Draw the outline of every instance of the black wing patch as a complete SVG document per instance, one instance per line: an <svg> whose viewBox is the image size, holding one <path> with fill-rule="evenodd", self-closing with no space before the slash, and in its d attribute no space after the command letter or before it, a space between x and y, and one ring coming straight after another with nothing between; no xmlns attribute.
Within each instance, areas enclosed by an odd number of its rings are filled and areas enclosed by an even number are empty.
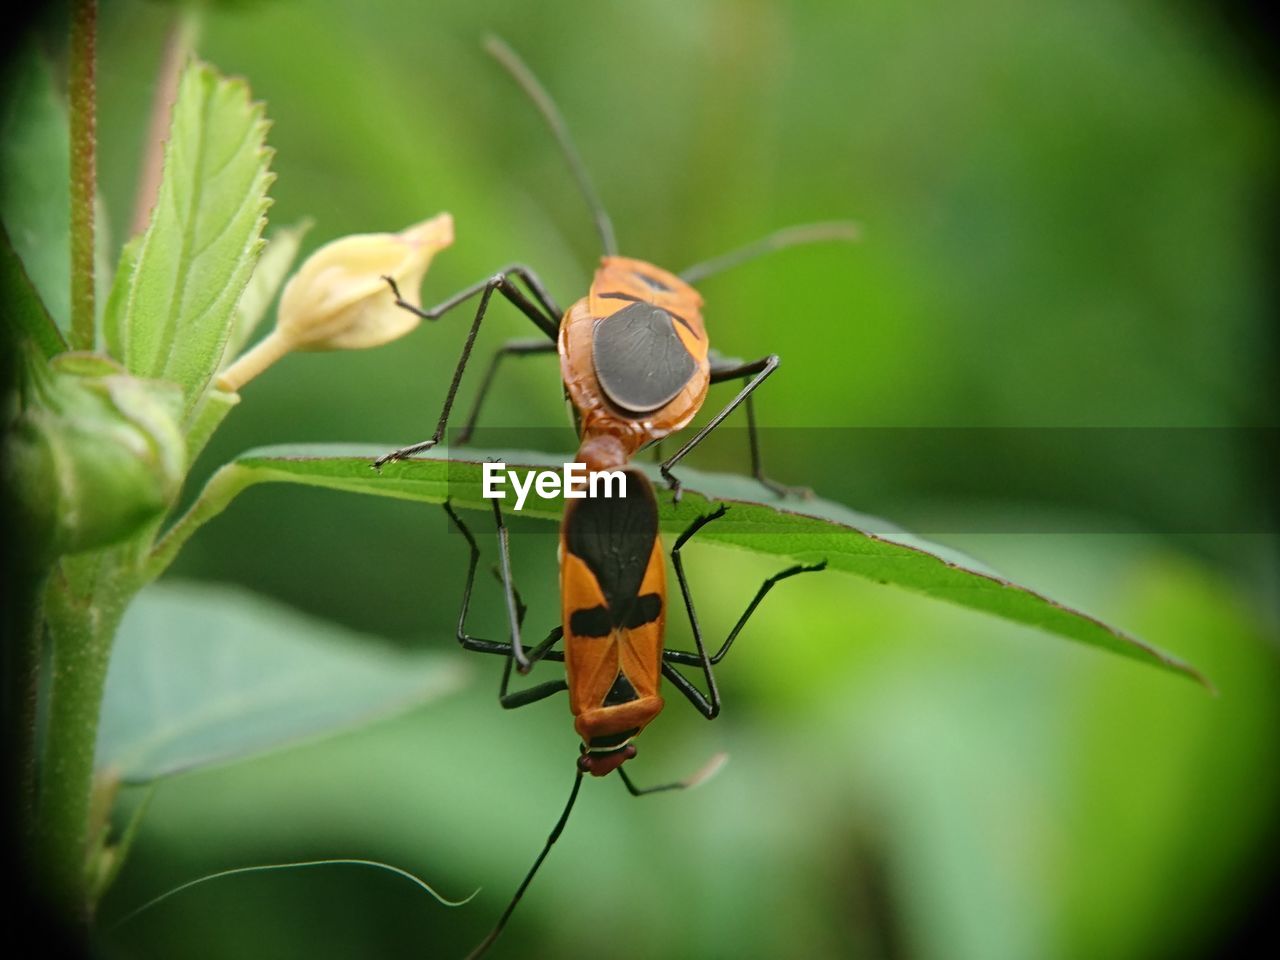
<svg viewBox="0 0 1280 960"><path fill-rule="evenodd" d="M569 631L571 635L576 637L597 638L608 637L612 632L613 624L607 608L603 606L574 610L570 618Z"/></svg>
<svg viewBox="0 0 1280 960"><path fill-rule="evenodd" d="M568 628L573 635L588 637L604 637L617 627L633 628L655 621L662 611L662 600L655 592L640 596L639 592L658 534L658 515L656 498L648 478L634 469L625 471L627 496L614 498L595 497L571 502L564 533L567 550L585 563L598 583L605 598L605 605L573 611Z"/></svg>
<svg viewBox="0 0 1280 960"><path fill-rule="evenodd" d="M619 408L630 413L646 413L660 408L672 400L695 374L698 365L677 335L672 314L652 304L636 301L596 323L593 333L593 358L597 378L607 397Z"/></svg>
<svg viewBox="0 0 1280 960"><path fill-rule="evenodd" d="M620 705L640 699L637 691L623 672L619 671L612 686L601 703L605 707Z"/></svg>
<svg viewBox="0 0 1280 960"><path fill-rule="evenodd" d="M657 593L649 593L632 599L630 603L623 602L620 609L613 613L605 606L580 609L573 612L570 619L570 632L573 636L589 638L607 638L615 628L635 629L657 620L662 611L662 600Z"/></svg>

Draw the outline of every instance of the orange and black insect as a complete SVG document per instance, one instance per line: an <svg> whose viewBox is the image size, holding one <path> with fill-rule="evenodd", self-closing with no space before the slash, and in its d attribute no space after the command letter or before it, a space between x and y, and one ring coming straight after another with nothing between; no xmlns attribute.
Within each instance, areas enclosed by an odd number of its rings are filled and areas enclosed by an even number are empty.
<svg viewBox="0 0 1280 960"><path fill-rule="evenodd" d="M627 463L625 442L610 433L592 432L585 438L577 456L591 471L621 469L626 478L625 497L567 499L560 534L561 623L526 656L518 636L524 610L512 580L506 531L497 499L493 502L501 555L500 570L514 629L509 643L470 636L466 624L480 551L474 536L447 502L446 512L470 545L470 557L457 629L457 640L466 649L506 657L498 698L504 708L516 708L567 691L575 728L582 741L573 784L566 806L540 853L490 934L470 956L480 956L496 940L569 818L585 774L602 777L616 771L633 797L694 786L712 772L720 758L689 779L645 788L637 787L622 766L638 753L634 740L665 706L660 687L663 677L709 720L719 715L721 702L713 672L765 596L781 579L825 568L825 563L792 566L765 580L717 651L708 654L681 559L681 549L700 529L725 515L725 506L697 518L674 543L670 555L697 652L667 649L664 644L667 609L665 557L659 530L659 510L654 488L644 473ZM513 665L524 674L540 660L564 661L566 676L517 691L509 689ZM706 693L677 670L677 665L700 667L706 682Z"/></svg>
<svg viewBox="0 0 1280 960"><path fill-rule="evenodd" d="M710 349L694 281L769 251L799 243L852 237L851 224L820 224L779 232L743 249L673 275L647 262L617 256L611 223L599 203L554 105L521 61L500 41L490 40L488 49L507 67L549 121L592 208L605 252L587 296L561 312L530 268L517 264L425 311L396 298L402 306L432 320L478 293L479 303L433 438L380 457L375 466L425 450L442 440L454 400L491 297L498 290L548 336L545 341L514 341L501 348L491 363L459 443L470 437L482 402L504 356L559 351L565 390L574 410L581 440L577 460L593 471L621 469L627 478L625 498L567 500L560 533L561 624L528 653L521 642L524 609L512 579L507 532L497 500L493 506L511 640L485 640L465 631L480 552L474 536L447 502L444 509L469 544L470 554L456 636L463 648L506 658L498 695L503 708L516 708L567 691L576 731L582 740L571 796L542 850L492 931L471 956L479 956L495 941L566 824L586 774L602 777L616 771L632 796L690 787L707 774L649 788L637 788L622 766L636 755L635 739L664 707L660 687L663 677L709 720L719 714L720 700L713 672L761 601L778 581L825 566L792 566L765 581L715 654L706 650L679 552L701 528L725 515L724 506L693 521L669 551L697 652L666 649L667 589L657 498L648 476L627 463L638 450L686 426L699 410L712 383L741 378L748 381L736 397L659 468L678 498L679 483L669 470L740 404L746 402L754 476L778 491L761 470L750 394L778 367L776 355L749 364L723 360ZM539 660L563 661L566 676L517 691L510 690L512 668L525 675ZM706 693L675 667L701 667Z"/></svg>
<svg viewBox="0 0 1280 960"><path fill-rule="evenodd" d="M589 430L611 433L623 443L627 457L685 427L700 409L711 385L728 381L747 381L737 395L659 468L677 500L681 484L670 470L742 403L746 405L753 476L780 495L790 490L766 478L762 469L752 399L753 392L779 366L776 354L749 363L726 359L711 349L701 313L703 299L691 284L758 256L797 244L857 238L857 225L846 222L812 224L781 230L745 247L674 274L642 260L619 256L612 223L598 197L553 101L521 60L505 43L491 36L485 46L523 88L550 126L594 215L604 253L587 295L562 311L530 267L515 263L425 311L406 302L392 283L399 305L431 321L478 294L480 301L432 438L391 452L376 460L375 467L422 452L441 442L478 332L495 290L530 318L547 339L511 341L501 347L491 361L471 413L455 442L464 444L473 432L483 400L505 356L558 352L564 387L577 418L580 436Z"/></svg>

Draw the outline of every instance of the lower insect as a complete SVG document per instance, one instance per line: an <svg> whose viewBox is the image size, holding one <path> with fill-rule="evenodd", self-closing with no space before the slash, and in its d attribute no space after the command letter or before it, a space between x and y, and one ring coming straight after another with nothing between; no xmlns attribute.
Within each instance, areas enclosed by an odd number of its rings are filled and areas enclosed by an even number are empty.
<svg viewBox="0 0 1280 960"><path fill-rule="evenodd" d="M537 645L527 650L520 637L525 613L512 579L507 532L497 500L492 501L500 556L499 567L511 632L509 641L496 641L473 636L465 630L480 553L478 541L450 504L444 504L448 516L467 541L470 551L456 638L465 649L504 657L498 700L504 708L517 708L567 691L575 730L582 739L569 798L546 843L490 934L470 955L478 958L495 942L568 820L585 776L603 777L616 772L632 796L688 788L708 778L724 757L718 757L686 780L639 788L623 767L638 754L634 740L665 706L660 685L664 678L708 720L717 716L722 705L712 669L722 660L762 600L779 580L824 568L825 564L791 566L766 580L716 651L707 651L680 552L703 528L727 515L725 505L699 517L676 539L669 554L694 638L695 651L668 650L664 645L667 611L666 554L659 531L659 507L652 484L642 470L627 464L623 445L608 435L587 438L576 458L594 470L619 470L626 476L625 497L567 500L560 533L561 622ZM564 662L564 676L519 690L511 690L512 671L526 674L540 661ZM705 690L683 675L677 666L701 668Z"/></svg>

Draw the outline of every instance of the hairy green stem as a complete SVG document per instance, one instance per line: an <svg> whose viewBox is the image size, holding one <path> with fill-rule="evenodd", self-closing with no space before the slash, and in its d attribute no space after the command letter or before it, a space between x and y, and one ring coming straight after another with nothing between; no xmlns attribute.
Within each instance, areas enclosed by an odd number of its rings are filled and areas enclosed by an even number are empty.
<svg viewBox="0 0 1280 960"><path fill-rule="evenodd" d="M222 512L236 495L260 480L253 473L234 463L225 465L213 474L195 502L169 529L154 547L141 569L142 583L151 583L165 571L188 540L205 523Z"/></svg>
<svg viewBox="0 0 1280 960"><path fill-rule="evenodd" d="M37 851L47 890L67 916L86 926L92 911L89 883L90 821L96 737L112 642L133 587L121 575L120 555L113 551L103 555L65 558L50 580L45 598L45 614L53 644L46 730L38 807Z"/></svg>
<svg viewBox="0 0 1280 960"><path fill-rule="evenodd" d="M94 210L96 191L96 104L95 49L97 12L97 0L73 0L71 15L69 81L71 163L70 172L72 346L77 349L91 350L95 347Z"/></svg>

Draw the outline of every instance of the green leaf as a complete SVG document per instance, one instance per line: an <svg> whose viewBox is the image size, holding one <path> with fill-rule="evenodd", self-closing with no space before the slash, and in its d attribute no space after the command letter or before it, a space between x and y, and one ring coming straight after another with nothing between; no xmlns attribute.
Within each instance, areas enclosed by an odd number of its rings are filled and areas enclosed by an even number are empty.
<svg viewBox="0 0 1280 960"><path fill-rule="evenodd" d="M0 101L0 168L5 172L0 181L0 217L35 289L55 321L64 329L70 324L70 287L69 136L66 108L56 91L51 68L31 44L25 44L8 68Z"/></svg>
<svg viewBox="0 0 1280 960"><path fill-rule="evenodd" d="M6 322L12 327L8 336L15 340L28 339L35 343L44 357L49 358L67 349L67 345L58 328L46 309L10 242L7 232L0 226L0 292L6 305Z"/></svg>
<svg viewBox="0 0 1280 960"><path fill-rule="evenodd" d="M467 672L457 658L435 654L410 654L389 649L375 640L305 616L238 588L193 584L161 584L145 589L126 612L111 660L96 751L96 765L128 782L144 782L190 769L233 760L352 727L411 708L456 689Z"/></svg>
<svg viewBox="0 0 1280 960"><path fill-rule="evenodd" d="M214 387L208 391L201 403L188 420L187 443L187 459L188 467L193 464L223 420L240 401L239 394Z"/></svg>
<svg viewBox="0 0 1280 960"><path fill-rule="evenodd" d="M125 314L129 307L128 303L133 291L139 253L146 235L136 235L124 244L116 267L114 279L104 305L102 324L108 351L123 362L119 345L122 326L125 322Z"/></svg>
<svg viewBox="0 0 1280 960"><path fill-rule="evenodd" d="M274 301L299 252L302 241L312 225L312 221L305 220L293 226L275 230L267 241L249 282L236 308L233 328L226 347L223 366L231 362L244 347Z"/></svg>
<svg viewBox="0 0 1280 960"><path fill-rule="evenodd" d="M179 86L160 190L149 227L136 246L125 251L104 319L108 347L133 374L178 382L183 388L187 415L195 409L221 362L233 325L234 310L257 262L268 199L270 151L265 147L266 124L261 104L251 103L245 82L220 78L211 67L194 61L186 70Z"/></svg>
<svg viewBox="0 0 1280 960"><path fill-rule="evenodd" d="M1212 689L1200 671L1176 657L1083 613L1006 579L961 554L903 532L886 522L820 499L759 502L761 487L750 478L680 470L685 495L678 506L666 495L659 496L661 524L667 531L680 531L717 502L729 504L729 515L699 532L699 541L719 543L808 563L826 560L830 569L924 593L931 597L988 613L1185 675ZM296 445L253 449L217 471L194 506L157 546L150 575L158 575L194 530L221 511L241 491L258 483L285 482L436 504L450 498L457 507L488 511L491 506L481 495L482 461L493 458L514 466L560 467L565 461L540 452L468 450L469 460L449 460L439 455L388 464L378 473L369 465L385 448L348 445ZM563 502L542 500L531 495L521 514L533 518L559 519ZM653 466L637 465L655 477Z"/></svg>

